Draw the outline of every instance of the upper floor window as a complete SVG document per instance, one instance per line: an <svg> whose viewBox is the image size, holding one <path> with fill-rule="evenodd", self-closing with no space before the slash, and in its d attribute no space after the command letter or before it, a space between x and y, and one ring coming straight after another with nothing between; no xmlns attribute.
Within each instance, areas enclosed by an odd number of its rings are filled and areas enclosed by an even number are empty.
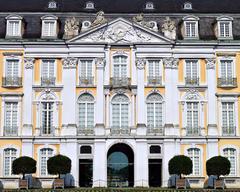
<svg viewBox="0 0 240 192"><path fill-rule="evenodd" d="M42 113L42 119L41 124L42 122L41 129L42 133L40 134L45 135L52 134L53 132L53 106L54 102L42 102L41 105L42 109L41 107Z"/></svg>
<svg viewBox="0 0 240 192"><path fill-rule="evenodd" d="M235 117L234 102L222 102L222 129L223 135L235 135L236 133L236 129L235 125L236 125L235 121Z"/></svg>
<svg viewBox="0 0 240 192"><path fill-rule="evenodd" d="M44 86L51 86L55 85L55 65L56 61L53 59L44 59L43 61L42 59L41 72L41 85Z"/></svg>
<svg viewBox="0 0 240 192"><path fill-rule="evenodd" d="M223 151L223 155L229 160L231 164L230 173L229 175L232 176L236 176L237 172L237 154L236 149L232 148L225 148Z"/></svg>
<svg viewBox="0 0 240 192"><path fill-rule="evenodd" d="M113 76L116 77L127 77L127 56L114 56L113 59Z"/></svg>
<svg viewBox="0 0 240 192"><path fill-rule="evenodd" d="M200 149L196 148L191 148L187 150L188 155L189 157L192 161L193 165L193 170L192 175L197 176L201 175L201 156L200 156L201 154Z"/></svg>
<svg viewBox="0 0 240 192"><path fill-rule="evenodd" d="M3 164L4 176L11 176L12 174L12 165L13 161L17 158L17 150L13 148L6 148L8 149L4 149L3 154L4 152L3 157Z"/></svg>
<svg viewBox="0 0 240 192"><path fill-rule="evenodd" d="M145 6L145 9L150 10L154 9L154 5L153 2L147 2Z"/></svg>
<svg viewBox="0 0 240 192"><path fill-rule="evenodd" d="M153 85L161 85L162 83L162 64L161 60L148 60L148 84Z"/></svg>
<svg viewBox="0 0 240 192"><path fill-rule="evenodd" d="M217 24L218 30L217 28L218 34L219 35L217 35L219 39L226 39L226 38L228 39L233 37L232 32L232 24L233 18L224 16L220 17L218 17L217 20Z"/></svg>
<svg viewBox="0 0 240 192"><path fill-rule="evenodd" d="M57 36L57 19L58 19L57 17L52 15L47 15L49 16L44 16L40 19L42 19L42 38L56 38Z"/></svg>
<svg viewBox="0 0 240 192"><path fill-rule="evenodd" d="M198 60L185 60L185 84L188 86L195 86L199 85L198 65Z"/></svg>
<svg viewBox="0 0 240 192"><path fill-rule="evenodd" d="M220 62L219 73L218 85L219 87L226 86L231 86L236 87L237 85L237 81L235 73L235 69L234 60L230 58L223 58L218 61Z"/></svg>
<svg viewBox="0 0 240 192"><path fill-rule="evenodd" d="M183 18L184 24L184 33L183 35L185 39L198 39L199 35L198 34L198 20L200 19L194 16L188 16Z"/></svg>
<svg viewBox="0 0 240 192"><path fill-rule="evenodd" d="M40 164L40 175L42 176L46 176L48 175L47 166L47 162L49 158L53 156L53 149L47 148L43 148L45 149L41 149L40 152L40 158L39 156Z"/></svg>
<svg viewBox="0 0 240 192"><path fill-rule="evenodd" d="M23 32L22 23L22 18L21 16L17 16L11 15L6 17L7 22L6 37L22 37L22 30Z"/></svg>
<svg viewBox="0 0 240 192"><path fill-rule="evenodd" d="M80 60L79 65L79 81L80 85L92 85L93 83L93 60Z"/></svg>
<svg viewBox="0 0 240 192"><path fill-rule="evenodd" d="M89 9L94 9L94 3L90 1L86 2L86 7L84 8Z"/></svg>
<svg viewBox="0 0 240 192"><path fill-rule="evenodd" d="M87 93L85 93L80 96L78 100L79 114L79 122L78 122L80 130L78 131L81 131L83 129L92 129L94 126L94 100L93 96Z"/></svg>
<svg viewBox="0 0 240 192"><path fill-rule="evenodd" d="M5 118L4 125L4 135L7 136L16 136L18 132L18 103L16 102L6 102L5 105L5 113L4 120Z"/></svg>
<svg viewBox="0 0 240 192"><path fill-rule="evenodd" d="M198 135L200 131L199 128L199 102L186 102L187 106L187 128L186 126L187 135Z"/></svg>
<svg viewBox="0 0 240 192"><path fill-rule="evenodd" d="M192 3L189 2L185 2L183 7L185 11L186 10L192 10Z"/></svg>

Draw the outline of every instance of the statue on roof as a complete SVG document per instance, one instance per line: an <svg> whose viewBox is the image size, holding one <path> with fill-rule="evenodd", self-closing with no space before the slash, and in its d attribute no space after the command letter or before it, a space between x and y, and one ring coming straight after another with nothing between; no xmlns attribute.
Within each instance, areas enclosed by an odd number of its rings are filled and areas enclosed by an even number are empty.
<svg viewBox="0 0 240 192"><path fill-rule="evenodd" d="M67 39L73 38L73 37L78 35L79 33L79 21L77 21L75 17L71 17L73 18L67 18L65 22L64 29L64 37L62 38Z"/></svg>
<svg viewBox="0 0 240 192"><path fill-rule="evenodd" d="M133 20L134 22L140 24L138 25L142 25L142 26L150 29L157 32L158 31L158 27L156 22L152 21L146 21L145 22L143 13L141 13L139 14L134 17L133 16Z"/></svg>
<svg viewBox="0 0 240 192"><path fill-rule="evenodd" d="M104 12L102 11L98 11L100 12L97 12L95 20L92 22L91 27L99 25L107 22L107 20L104 16Z"/></svg>
<svg viewBox="0 0 240 192"><path fill-rule="evenodd" d="M175 22L170 19L170 17L166 17L162 26L162 31L164 34L164 36L170 39L175 40L176 38L176 29Z"/></svg>

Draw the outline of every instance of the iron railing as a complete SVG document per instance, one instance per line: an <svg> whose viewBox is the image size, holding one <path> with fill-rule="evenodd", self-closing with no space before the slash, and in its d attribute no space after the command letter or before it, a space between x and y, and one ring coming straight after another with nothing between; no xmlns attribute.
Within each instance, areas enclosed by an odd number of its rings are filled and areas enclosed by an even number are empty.
<svg viewBox="0 0 240 192"><path fill-rule="evenodd" d="M164 127L160 126L158 127L148 127L147 130L147 134L150 135L164 135Z"/></svg>
<svg viewBox="0 0 240 192"><path fill-rule="evenodd" d="M50 135L55 135L55 127L51 126L52 127L40 127L40 134L41 136Z"/></svg>
<svg viewBox="0 0 240 192"><path fill-rule="evenodd" d="M197 77L185 77L185 85L188 86L199 86L199 78Z"/></svg>
<svg viewBox="0 0 240 192"><path fill-rule="evenodd" d="M113 87L127 87L131 85L131 79L127 77L112 77L110 80L110 85Z"/></svg>
<svg viewBox="0 0 240 192"><path fill-rule="evenodd" d="M186 135L189 136L200 136L201 134L201 127L195 127L187 126L186 129Z"/></svg>
<svg viewBox="0 0 240 192"><path fill-rule="evenodd" d="M160 86L162 85L162 76L150 76L146 77L148 78L148 85L157 86L157 85Z"/></svg>
<svg viewBox="0 0 240 192"><path fill-rule="evenodd" d="M236 134L236 128L237 127L233 126L224 127L226 126L222 127L222 132L223 136L235 136Z"/></svg>
<svg viewBox="0 0 240 192"><path fill-rule="evenodd" d="M41 85L44 86L54 86L55 84L56 78L54 77L41 77Z"/></svg>
<svg viewBox="0 0 240 192"><path fill-rule="evenodd" d="M18 134L18 127L16 126L4 126L4 136L17 136Z"/></svg>
<svg viewBox="0 0 240 192"><path fill-rule="evenodd" d="M94 83L94 77L90 76L82 77L83 76L79 77L79 85L81 86L82 85L86 86L89 85L93 85Z"/></svg>
<svg viewBox="0 0 240 192"><path fill-rule="evenodd" d="M9 76L7 77L3 77L2 79L2 83L3 87L18 87L22 86L22 78L20 77L13 76Z"/></svg>
<svg viewBox="0 0 240 192"><path fill-rule="evenodd" d="M132 132L131 131L130 127L120 127L112 126L110 130L110 134L113 135L128 135Z"/></svg>
<svg viewBox="0 0 240 192"><path fill-rule="evenodd" d="M77 129L77 134L80 135L93 135L94 133L94 128L92 127L80 127L80 125Z"/></svg>
<svg viewBox="0 0 240 192"><path fill-rule="evenodd" d="M218 78L217 85L219 87L237 87L237 78L233 78L231 77L229 78Z"/></svg>

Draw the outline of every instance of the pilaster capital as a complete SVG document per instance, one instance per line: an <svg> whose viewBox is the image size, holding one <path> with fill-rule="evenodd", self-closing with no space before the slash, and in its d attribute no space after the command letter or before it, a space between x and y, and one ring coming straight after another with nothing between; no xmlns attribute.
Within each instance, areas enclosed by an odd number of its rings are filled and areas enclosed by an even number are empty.
<svg viewBox="0 0 240 192"><path fill-rule="evenodd" d="M171 57L167 57L169 58L163 58L163 62L165 69L178 69L178 63L179 59Z"/></svg>
<svg viewBox="0 0 240 192"><path fill-rule="evenodd" d="M209 69L215 69L216 59L212 58L208 58L210 59L206 59L206 68Z"/></svg>
<svg viewBox="0 0 240 192"><path fill-rule="evenodd" d="M24 58L24 61L25 69L33 69L35 60L34 58Z"/></svg>
<svg viewBox="0 0 240 192"><path fill-rule="evenodd" d="M78 60L77 58L65 58L61 61L63 61L63 68L66 69L72 69L76 68Z"/></svg>
<svg viewBox="0 0 240 192"><path fill-rule="evenodd" d="M146 60L145 58L136 58L136 66L139 70L143 70L145 68Z"/></svg>
<svg viewBox="0 0 240 192"><path fill-rule="evenodd" d="M97 58L95 58L95 63L97 68L104 68L105 66L106 61L105 58L101 57Z"/></svg>

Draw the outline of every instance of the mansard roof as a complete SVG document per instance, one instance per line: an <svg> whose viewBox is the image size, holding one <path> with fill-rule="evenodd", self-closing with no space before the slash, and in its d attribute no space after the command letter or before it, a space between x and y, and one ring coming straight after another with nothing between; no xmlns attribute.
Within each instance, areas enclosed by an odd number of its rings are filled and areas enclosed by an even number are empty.
<svg viewBox="0 0 240 192"><path fill-rule="evenodd" d="M47 4L51 1L49 0L0 0L1 4L0 8L0 12L43 12L51 10L53 13L54 11L61 12L96 12L103 9L105 13L137 13L141 12L166 13L240 13L240 5L239 0L130 0L91 0L94 4L94 9L85 9L86 3L90 0L54 0L57 4L57 9L49 9ZM152 2L154 6L154 9L145 9L146 2ZM185 2L190 2L192 5L192 9L187 9L187 10L183 8Z"/></svg>

